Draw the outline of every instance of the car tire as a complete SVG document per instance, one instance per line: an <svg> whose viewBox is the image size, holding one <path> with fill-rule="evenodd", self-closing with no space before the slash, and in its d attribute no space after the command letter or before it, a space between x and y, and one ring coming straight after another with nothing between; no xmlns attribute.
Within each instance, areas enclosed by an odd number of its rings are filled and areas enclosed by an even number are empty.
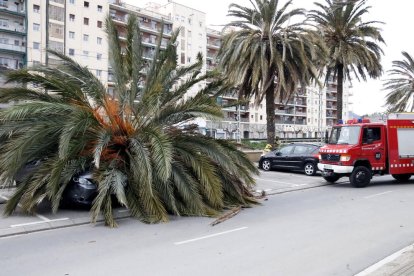
<svg viewBox="0 0 414 276"><path fill-rule="evenodd" d="M329 176L323 176L323 177L326 181L330 183L335 183L338 179L339 181L340 176L336 174Z"/></svg>
<svg viewBox="0 0 414 276"><path fill-rule="evenodd" d="M264 159L261 163L261 168L265 171L270 171L271 167L271 161L268 159Z"/></svg>
<svg viewBox="0 0 414 276"><path fill-rule="evenodd" d="M392 174L392 177L396 180L400 182L405 182L409 180L411 176L411 174Z"/></svg>
<svg viewBox="0 0 414 276"><path fill-rule="evenodd" d="M308 162L304 164L304 169L303 169L305 174L308 176L314 176L316 174L317 168L316 170L316 165L312 162Z"/></svg>
<svg viewBox="0 0 414 276"><path fill-rule="evenodd" d="M350 177L349 178L350 182L353 187L360 188L366 187L370 182L372 175L371 170L368 168L364 166L359 166L355 168L354 169Z"/></svg>

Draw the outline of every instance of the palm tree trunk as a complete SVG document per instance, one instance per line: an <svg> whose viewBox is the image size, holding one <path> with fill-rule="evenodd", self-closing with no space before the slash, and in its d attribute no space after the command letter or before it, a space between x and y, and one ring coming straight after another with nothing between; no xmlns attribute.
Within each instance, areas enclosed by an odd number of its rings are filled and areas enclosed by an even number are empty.
<svg viewBox="0 0 414 276"><path fill-rule="evenodd" d="M267 143L273 146L274 148L275 138L275 90L275 86L273 80L270 85L266 92L266 108L267 128Z"/></svg>
<svg viewBox="0 0 414 276"><path fill-rule="evenodd" d="M337 83L337 120L341 120L342 119L343 101L343 83L344 75L343 68L344 68L343 64L338 64L337 67L338 76Z"/></svg>

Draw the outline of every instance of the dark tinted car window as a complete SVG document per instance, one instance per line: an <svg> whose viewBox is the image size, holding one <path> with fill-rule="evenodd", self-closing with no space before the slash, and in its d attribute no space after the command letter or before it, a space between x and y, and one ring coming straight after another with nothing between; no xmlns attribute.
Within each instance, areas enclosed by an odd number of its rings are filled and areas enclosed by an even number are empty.
<svg viewBox="0 0 414 276"><path fill-rule="evenodd" d="M319 147L311 147L311 151L310 154L315 154L319 153Z"/></svg>
<svg viewBox="0 0 414 276"><path fill-rule="evenodd" d="M297 155L303 155L308 153L310 149L309 147L301 145L296 145L293 153Z"/></svg>
<svg viewBox="0 0 414 276"><path fill-rule="evenodd" d="M291 153L293 146L286 146L282 148L281 148L279 152L283 155L287 155Z"/></svg>

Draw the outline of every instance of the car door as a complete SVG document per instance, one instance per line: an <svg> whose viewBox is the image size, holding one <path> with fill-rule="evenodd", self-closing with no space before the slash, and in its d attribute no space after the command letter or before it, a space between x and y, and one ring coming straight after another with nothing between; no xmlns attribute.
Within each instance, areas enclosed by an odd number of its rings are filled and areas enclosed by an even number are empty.
<svg viewBox="0 0 414 276"><path fill-rule="evenodd" d="M293 150L294 146L292 145L289 145L282 147L280 150L275 153L275 157L273 160L273 165L274 167L283 168L289 168L289 159Z"/></svg>
<svg viewBox="0 0 414 276"><path fill-rule="evenodd" d="M290 160L290 166L293 168L298 169L302 169L303 163L306 158L311 150L310 146L306 145L295 145L295 147L292 153Z"/></svg>

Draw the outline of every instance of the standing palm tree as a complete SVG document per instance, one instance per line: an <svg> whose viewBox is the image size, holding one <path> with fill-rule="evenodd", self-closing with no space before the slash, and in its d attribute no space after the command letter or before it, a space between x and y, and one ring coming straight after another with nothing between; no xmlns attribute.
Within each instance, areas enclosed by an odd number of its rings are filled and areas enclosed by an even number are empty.
<svg viewBox="0 0 414 276"><path fill-rule="evenodd" d="M280 7L278 0L253 0L251 8L234 4L230 5L228 15L237 18L226 26L231 31L224 36L222 46L218 56L220 65L226 76L239 87L239 98L249 98L254 97L257 104L266 99L267 140L269 144L274 144L275 136L275 100L278 96L282 100L288 100L299 84L306 86L311 78L317 75L312 61L315 56L317 45L307 34L302 23L290 24L290 21L303 14L303 10L299 9L288 11L291 1Z"/></svg>
<svg viewBox="0 0 414 276"><path fill-rule="evenodd" d="M331 77L337 80L337 119L342 119L343 101L343 84L346 79L351 80L351 72L359 81L361 77L365 82L368 76L372 78L378 78L382 73L382 67L380 62L383 52L379 45L384 42L379 29L372 25L381 22L375 21L370 21L364 22L362 19L363 15L369 12L370 7L366 5L366 0L349 1L333 0L326 0L326 4L314 3L320 10L310 10L309 17L315 24L317 31L324 41L328 51L327 62L323 69L326 77L326 84Z"/></svg>
<svg viewBox="0 0 414 276"><path fill-rule="evenodd" d="M391 78L387 80L384 85L386 90L390 90L386 98L386 104L390 112L414 111L414 61L413 57L406 52L402 52L402 53L406 60L402 60L393 61L393 69L389 70L388 73Z"/></svg>
<svg viewBox="0 0 414 276"><path fill-rule="evenodd" d="M178 31L174 33L166 49L161 50L159 41L153 58L148 67L143 55L139 26L136 17L130 15L127 27L128 34L126 43L119 40L118 32L112 20L107 19L107 26L111 63L114 72L117 100L107 94L105 86L87 69L65 55L49 50L63 62L57 68L39 67L15 71L8 75L9 81L23 84L20 88L0 88L0 102L21 101L15 105L0 111L0 136L6 140L0 146L0 168L2 179L11 181L29 160L44 159L39 167L25 178L7 203L5 213L10 214L20 205L24 211L31 212L45 197L51 201L53 210L57 211L63 194L71 178L84 170L91 170L98 187L98 193L92 207L92 221L96 221L99 213L103 213L106 224L112 226L116 225L112 215L112 202L114 195L117 201L128 208L133 216L149 223L168 220L168 214L185 215L214 215L224 208L235 205L248 205L255 203L249 188L254 182L252 175L258 171L244 154L238 151L233 143L222 140L215 140L198 133L191 121L198 117L216 118L222 116L221 108L210 95L215 90L215 97L225 90L220 80L210 84L192 97L183 97L189 88L213 76L200 74L202 63L201 55L196 63L187 67L177 68L175 43Z"/></svg>

